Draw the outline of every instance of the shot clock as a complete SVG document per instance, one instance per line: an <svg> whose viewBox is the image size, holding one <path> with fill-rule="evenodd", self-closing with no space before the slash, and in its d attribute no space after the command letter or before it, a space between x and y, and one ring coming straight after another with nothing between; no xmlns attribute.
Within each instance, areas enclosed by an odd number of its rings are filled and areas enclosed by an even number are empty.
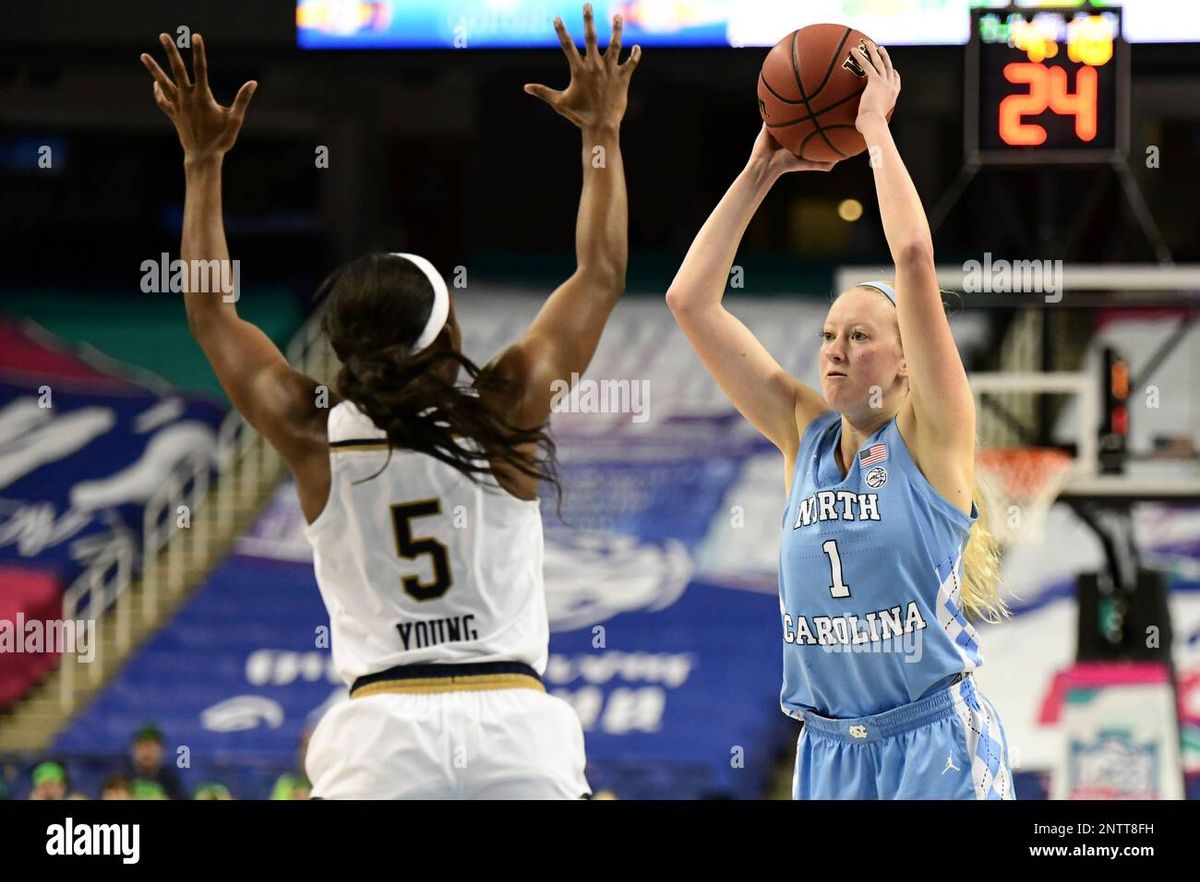
<svg viewBox="0 0 1200 882"><path fill-rule="evenodd" d="M966 146L968 156L982 163L1049 163L1112 162L1124 157L1127 146L1129 61L1127 44L1122 39L1120 8L1011 8L1005 9L974 9L967 55L966 100Z"/></svg>

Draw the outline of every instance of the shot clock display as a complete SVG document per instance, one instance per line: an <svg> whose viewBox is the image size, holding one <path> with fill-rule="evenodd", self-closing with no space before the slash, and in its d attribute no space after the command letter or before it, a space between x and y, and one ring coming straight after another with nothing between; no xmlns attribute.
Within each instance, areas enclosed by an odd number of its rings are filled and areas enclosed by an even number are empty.
<svg viewBox="0 0 1200 882"><path fill-rule="evenodd" d="M1121 9L1107 8L1091 10L1042 9L973 10L971 39L967 51L967 154L982 162L1068 162L1111 161L1126 152L1128 48L1121 36Z"/></svg>

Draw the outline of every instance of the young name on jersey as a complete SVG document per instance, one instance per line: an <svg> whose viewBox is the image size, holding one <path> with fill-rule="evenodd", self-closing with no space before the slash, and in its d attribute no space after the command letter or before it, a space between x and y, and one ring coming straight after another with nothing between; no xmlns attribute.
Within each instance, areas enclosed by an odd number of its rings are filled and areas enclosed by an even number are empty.
<svg viewBox="0 0 1200 882"><path fill-rule="evenodd" d="M395 626L403 642L405 651L423 648L448 642L477 640L478 634L472 622L474 614L467 615L423 621L399 623Z"/></svg>

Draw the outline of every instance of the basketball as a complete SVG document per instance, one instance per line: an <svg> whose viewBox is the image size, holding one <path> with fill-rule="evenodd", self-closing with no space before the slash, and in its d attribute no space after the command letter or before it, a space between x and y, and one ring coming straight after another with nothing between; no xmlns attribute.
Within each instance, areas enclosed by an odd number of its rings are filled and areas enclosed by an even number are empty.
<svg viewBox="0 0 1200 882"><path fill-rule="evenodd" d="M763 120L771 134L782 146L801 158L814 161L829 162L856 156L867 148L855 125L860 97L866 86L867 78L858 61L851 53L852 48L875 43L860 31L843 25L826 23L808 26L790 33L773 47L764 61L758 81L758 107Z"/></svg>

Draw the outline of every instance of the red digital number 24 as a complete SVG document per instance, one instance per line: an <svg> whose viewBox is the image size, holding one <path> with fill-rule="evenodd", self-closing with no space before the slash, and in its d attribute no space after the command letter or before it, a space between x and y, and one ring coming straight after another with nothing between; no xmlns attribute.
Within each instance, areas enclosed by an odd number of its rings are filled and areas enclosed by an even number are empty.
<svg viewBox="0 0 1200 882"><path fill-rule="evenodd" d="M1008 96L1000 102L999 123L1000 136L1007 144L1015 146L1036 146L1044 143L1047 137L1046 130L1040 125L1024 122L1023 117L1037 115L1049 109L1057 114L1074 116L1076 137L1085 142L1093 140L1097 133L1097 109L1098 77L1096 69L1090 66L1080 67L1076 77L1076 90L1072 95L1067 88L1067 71L1060 67L1048 67L1039 63L1012 63L1005 66L1003 73L1009 83L1029 85L1030 89L1026 94Z"/></svg>

